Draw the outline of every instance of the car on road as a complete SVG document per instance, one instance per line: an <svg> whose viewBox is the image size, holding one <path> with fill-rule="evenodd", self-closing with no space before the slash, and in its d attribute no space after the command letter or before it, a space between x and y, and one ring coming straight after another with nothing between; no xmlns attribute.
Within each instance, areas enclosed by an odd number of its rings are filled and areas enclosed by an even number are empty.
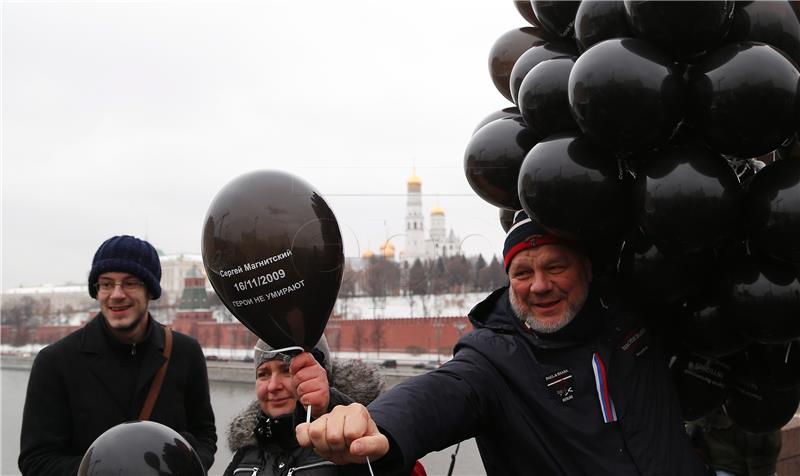
<svg viewBox="0 0 800 476"><path fill-rule="evenodd" d="M393 359L386 359L388 360L384 360L381 364L381 367L386 368L393 368L391 369L397 368L397 361Z"/></svg>
<svg viewBox="0 0 800 476"><path fill-rule="evenodd" d="M422 362L416 363L412 365L412 368L416 369L433 370L439 367L439 364L436 362L429 361L431 362Z"/></svg>

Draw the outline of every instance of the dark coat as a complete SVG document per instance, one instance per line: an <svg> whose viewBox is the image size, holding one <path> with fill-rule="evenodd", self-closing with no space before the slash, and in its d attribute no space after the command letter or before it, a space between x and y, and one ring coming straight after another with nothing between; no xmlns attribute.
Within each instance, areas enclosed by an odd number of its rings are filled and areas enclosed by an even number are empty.
<svg viewBox="0 0 800 476"><path fill-rule="evenodd" d="M151 318L145 341L134 346L122 344L110 335L101 313L85 326L41 350L36 357L30 375L23 414L19 466L23 475L40 476L57 475L74 476L86 450L99 435L117 424L137 419L154 376L163 362L164 329ZM168 368L150 419L175 429L193 445L206 469L211 467L216 449L216 433L204 354L195 339L173 331L173 348Z"/></svg>
<svg viewBox="0 0 800 476"><path fill-rule="evenodd" d="M390 453L377 462L376 473L410 467L417 458L474 436L488 475L658 475L689 476L709 474L702 463L695 455L684 432L680 410L666 364L655 339L625 313L606 309L591 295L584 308L570 324L546 341L530 331L514 315L508 300L508 291L506 287L493 293L469 313L475 330L459 339L453 359L436 370L396 386L369 406L372 417L391 443ZM609 389L617 416L604 418L599 397L610 394L599 389ZM595 353L604 365L607 384L597 384L593 363Z"/></svg>
<svg viewBox="0 0 800 476"><path fill-rule="evenodd" d="M262 415L261 427L265 426L259 403L257 399L231 421L228 432L228 445L234 455L223 476L233 476L236 469L244 476L286 476L291 468L305 467L292 472L298 476L333 476L342 474L342 469L324 461L310 448L300 448L296 440L294 426L306 418L304 411L299 404L291 417L293 421L287 425L277 425L278 430L267 440L257 441L256 430L259 426L259 416ZM335 359L329 364L325 363L331 385L330 394L329 410L338 405L346 405L356 401L365 405L375 399L384 386L384 378L376 368L356 360L347 360Z"/></svg>
<svg viewBox="0 0 800 476"><path fill-rule="evenodd" d="M338 467L317 455L313 449L300 447L296 440L294 427L305 420L305 411L301 405L296 406L294 413L265 424L265 415L260 411L258 402L254 402L248 409L234 419L231 426L239 426L237 434L246 437L230 443L235 452L234 456L225 471L223 476L235 476L241 473L248 476L286 476L291 471L299 476L339 476ZM348 404L352 401L335 393L335 389L331 389L331 408L337 404ZM259 442L255 435L257 427L261 431L270 433L269 437L262 437Z"/></svg>

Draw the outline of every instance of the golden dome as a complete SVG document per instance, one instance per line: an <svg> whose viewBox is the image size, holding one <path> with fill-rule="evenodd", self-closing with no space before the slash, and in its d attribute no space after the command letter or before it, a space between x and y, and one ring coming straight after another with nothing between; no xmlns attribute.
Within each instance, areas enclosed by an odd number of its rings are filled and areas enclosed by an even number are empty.
<svg viewBox="0 0 800 476"><path fill-rule="evenodd" d="M445 213L444 209L438 206L435 206L431 211L431 215L433 216L434 215L443 216L446 214Z"/></svg>
<svg viewBox="0 0 800 476"><path fill-rule="evenodd" d="M412 175L408 178L407 183L409 185L421 185L421 179L416 175L415 170L415 168L412 172Z"/></svg>
<svg viewBox="0 0 800 476"><path fill-rule="evenodd" d="M384 257L391 257L393 258L395 254L395 248L390 242L386 242L380 247L381 253Z"/></svg>
<svg viewBox="0 0 800 476"><path fill-rule="evenodd" d="M374 257L374 253L369 249L368 249L362 253L362 258L370 258Z"/></svg>

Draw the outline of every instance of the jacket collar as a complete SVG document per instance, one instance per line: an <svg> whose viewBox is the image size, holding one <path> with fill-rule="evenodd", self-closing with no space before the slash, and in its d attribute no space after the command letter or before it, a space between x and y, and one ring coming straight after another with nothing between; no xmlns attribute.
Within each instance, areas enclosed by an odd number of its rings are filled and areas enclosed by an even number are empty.
<svg viewBox="0 0 800 476"><path fill-rule="evenodd" d="M88 359L88 369L97 379L105 390L126 416L130 417L129 410L125 404L131 398L127 394L129 386L119 384L119 358L111 347L110 337L106 336L102 313L98 313L91 321L86 324L80 350ZM134 401L138 401L141 394L149 389L149 384L165 359L163 355L164 339L164 331L161 325L148 315L150 320L148 332L146 339L150 343L141 350L145 353L141 357L140 367L135 388Z"/></svg>
<svg viewBox="0 0 800 476"><path fill-rule="evenodd" d="M103 354L112 351L103 328L105 316L102 313L98 312L93 319L88 322L85 326L85 330L80 349L83 352L94 354ZM162 352L164 348L164 333L163 328L148 312L148 329L145 338L152 346Z"/></svg>

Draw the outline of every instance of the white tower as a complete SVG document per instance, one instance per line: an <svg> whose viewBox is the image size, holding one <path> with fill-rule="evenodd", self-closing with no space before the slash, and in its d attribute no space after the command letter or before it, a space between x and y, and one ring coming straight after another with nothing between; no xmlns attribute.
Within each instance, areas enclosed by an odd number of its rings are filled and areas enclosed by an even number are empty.
<svg viewBox="0 0 800 476"><path fill-rule="evenodd" d="M445 214L443 209L437 206L432 209L431 214L431 221L430 238L436 242L444 241L446 235L445 222Z"/></svg>
<svg viewBox="0 0 800 476"><path fill-rule="evenodd" d="M424 219L422 211L421 186L421 180L413 171L407 182L407 201L405 250L403 255L404 259L412 261L417 258L423 259L425 254Z"/></svg>

